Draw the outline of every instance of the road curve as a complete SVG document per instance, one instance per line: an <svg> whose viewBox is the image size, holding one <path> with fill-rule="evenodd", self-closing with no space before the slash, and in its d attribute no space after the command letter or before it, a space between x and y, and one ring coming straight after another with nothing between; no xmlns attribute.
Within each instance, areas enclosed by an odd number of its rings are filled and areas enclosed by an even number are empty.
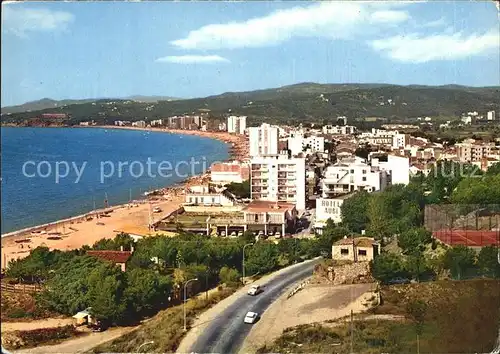
<svg viewBox="0 0 500 354"><path fill-rule="evenodd" d="M295 265L295 267L278 275L267 283L255 282L263 287L263 292L256 296L250 296L245 294L239 298L211 322L189 350L190 353L219 353L223 354L232 353L237 353L239 348L250 331L252 325L243 322L245 316L248 311L253 311L265 316L265 310L291 285L312 275L313 268L318 261Z"/></svg>

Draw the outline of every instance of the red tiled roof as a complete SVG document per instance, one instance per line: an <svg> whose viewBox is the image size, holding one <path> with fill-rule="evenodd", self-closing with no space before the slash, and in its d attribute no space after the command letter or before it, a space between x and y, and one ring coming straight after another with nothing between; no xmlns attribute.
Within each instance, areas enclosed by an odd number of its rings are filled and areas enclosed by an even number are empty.
<svg viewBox="0 0 500 354"><path fill-rule="evenodd" d="M98 258L116 263L126 263L132 254L132 252L130 251L124 251L104 250L91 250L87 251L87 255L89 255L94 256Z"/></svg>

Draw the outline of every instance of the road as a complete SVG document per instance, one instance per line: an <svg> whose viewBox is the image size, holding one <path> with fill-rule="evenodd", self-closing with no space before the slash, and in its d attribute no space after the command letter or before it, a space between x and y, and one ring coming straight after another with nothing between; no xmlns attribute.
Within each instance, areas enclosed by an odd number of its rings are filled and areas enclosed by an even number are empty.
<svg viewBox="0 0 500 354"><path fill-rule="evenodd" d="M263 292L256 296L243 295L221 313L217 318L213 320L199 337L189 351L191 353L236 353L251 329L251 325L243 322L245 316L248 311L254 311L265 317L265 310L289 287L295 283L306 278L312 274L314 266L317 262L309 262L297 266L277 276L272 280L267 283L263 284L258 283L263 286Z"/></svg>

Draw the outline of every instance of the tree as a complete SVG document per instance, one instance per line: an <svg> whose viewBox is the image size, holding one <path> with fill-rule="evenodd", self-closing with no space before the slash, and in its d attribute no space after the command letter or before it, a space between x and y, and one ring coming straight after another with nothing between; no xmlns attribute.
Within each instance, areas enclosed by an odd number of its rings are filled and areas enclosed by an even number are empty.
<svg viewBox="0 0 500 354"><path fill-rule="evenodd" d="M371 262L371 266L373 277L378 280L385 284L386 284L392 279L399 277L406 276L407 274L404 267L402 257L392 253L383 253L378 256Z"/></svg>
<svg viewBox="0 0 500 354"><path fill-rule="evenodd" d="M499 251L497 247L493 246L488 246L482 248L477 258L477 264L480 270L482 275L498 278L500 278L500 266L498 256Z"/></svg>
<svg viewBox="0 0 500 354"><path fill-rule="evenodd" d="M127 270L126 274L127 280L127 287L125 291L125 295L126 301L129 306L129 312L133 314L138 314L145 315L150 314L155 310L159 309L163 304L167 303L168 297L172 289L173 283L171 277L159 274L153 270L136 268L137 269Z"/></svg>
<svg viewBox="0 0 500 354"><path fill-rule="evenodd" d="M250 180L247 180L240 183L233 182L227 185L227 191L228 191L236 196L240 198L250 198Z"/></svg>
<svg viewBox="0 0 500 354"><path fill-rule="evenodd" d="M278 257L279 255L278 246L272 242L263 241L265 242L258 242L248 249L247 248L248 254L245 259L245 264L246 274L251 275L258 273L261 274L269 272L277 268L278 264Z"/></svg>
<svg viewBox="0 0 500 354"><path fill-rule="evenodd" d="M476 255L472 249L462 245L458 245L448 249L445 254L444 261L444 265L446 269L450 270L452 276L459 280L468 272L474 268Z"/></svg>
<svg viewBox="0 0 500 354"><path fill-rule="evenodd" d="M119 267L110 262L106 262L99 265L90 272L87 281L88 291L87 296L89 305L92 309L90 313L102 322L113 324L121 324L127 317L127 303L124 294L127 285L125 274L121 271Z"/></svg>
<svg viewBox="0 0 500 354"><path fill-rule="evenodd" d="M330 218L327 222L327 224L323 230L322 234L317 236L318 244L317 246L319 250L320 254L322 254L326 257L331 258L332 254L331 255L333 243L341 239L345 236L349 235L350 233L348 229L344 227L339 227L334 225L332 220Z"/></svg>
<svg viewBox="0 0 500 354"><path fill-rule="evenodd" d="M226 284L228 286L233 287L240 283L239 282L240 275L239 273L236 269L227 267L222 267L219 273L219 278L221 282Z"/></svg>
<svg viewBox="0 0 500 354"><path fill-rule="evenodd" d="M432 239L432 233L424 228L415 228L406 231L402 233L398 237L398 246L402 249L404 254L411 254L417 251L423 252L424 249L427 244L431 243Z"/></svg>
<svg viewBox="0 0 500 354"><path fill-rule="evenodd" d="M365 191L361 191L356 193L349 198L345 199L341 207L342 224L350 230L354 232L359 233L363 230L365 230L369 221L367 212L369 203L370 197L369 193Z"/></svg>

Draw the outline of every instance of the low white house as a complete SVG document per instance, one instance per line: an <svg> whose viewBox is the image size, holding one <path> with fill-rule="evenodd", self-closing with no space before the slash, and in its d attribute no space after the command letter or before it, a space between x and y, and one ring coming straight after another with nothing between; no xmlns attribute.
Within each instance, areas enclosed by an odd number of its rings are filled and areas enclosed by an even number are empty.
<svg viewBox="0 0 500 354"><path fill-rule="evenodd" d="M372 238L367 237L347 238L347 235L343 239L336 242L332 245L332 259L337 260L341 260L361 262L368 262L374 259L380 252L381 245Z"/></svg>

